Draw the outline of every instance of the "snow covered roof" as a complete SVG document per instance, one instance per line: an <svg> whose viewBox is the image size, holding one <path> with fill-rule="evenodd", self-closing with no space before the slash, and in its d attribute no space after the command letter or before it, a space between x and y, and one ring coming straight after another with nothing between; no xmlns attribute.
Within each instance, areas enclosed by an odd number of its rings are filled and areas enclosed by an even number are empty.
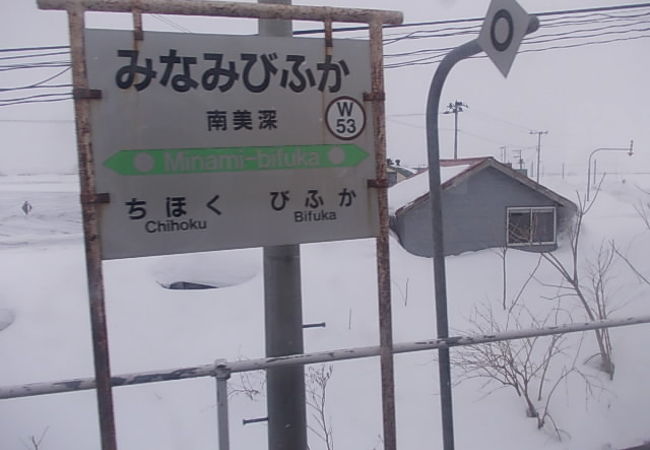
<svg viewBox="0 0 650 450"><path fill-rule="evenodd" d="M443 190L463 180L468 176L486 167L492 167L510 176L521 183L539 192L564 206L575 208L575 204L569 200L563 197L503 164L490 157L482 157L451 160L440 160L441 185ZM398 210L409 207L416 202L429 194L429 180L428 170L394 185L389 189L388 194L389 214L394 215Z"/></svg>
<svg viewBox="0 0 650 450"><path fill-rule="evenodd" d="M428 170L421 173L399 183L391 187L388 192L389 213L393 214L399 209L412 203L421 197L429 193L429 183ZM446 183L485 159L486 158L471 158L473 159L445 160L440 160L440 166L441 184Z"/></svg>

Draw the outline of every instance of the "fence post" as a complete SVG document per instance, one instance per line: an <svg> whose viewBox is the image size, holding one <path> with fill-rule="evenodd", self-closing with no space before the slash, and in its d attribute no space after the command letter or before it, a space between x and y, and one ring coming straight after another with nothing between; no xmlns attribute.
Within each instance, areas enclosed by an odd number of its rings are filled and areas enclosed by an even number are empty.
<svg viewBox="0 0 650 450"><path fill-rule="evenodd" d="M217 407L218 433L218 450L229 450L229 418L228 395L228 379L230 378L231 372L225 365L225 360L219 360L216 364L215 373L216 385Z"/></svg>

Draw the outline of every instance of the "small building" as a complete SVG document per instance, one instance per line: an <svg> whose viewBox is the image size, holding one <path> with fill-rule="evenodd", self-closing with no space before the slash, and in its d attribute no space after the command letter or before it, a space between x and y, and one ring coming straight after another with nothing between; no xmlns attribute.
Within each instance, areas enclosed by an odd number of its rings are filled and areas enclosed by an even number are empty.
<svg viewBox="0 0 650 450"><path fill-rule="evenodd" d="M398 159L393 161L390 157L387 161L387 177L389 186L392 186L400 182L409 178L418 173L416 169L408 168L400 165L400 160Z"/></svg>
<svg viewBox="0 0 650 450"><path fill-rule="evenodd" d="M488 248L511 247L523 250L539 252L551 251L557 249L557 234L570 225L577 209L576 204L490 157L440 161L442 192L442 214L444 255L451 255ZM399 183L389 189L389 206L391 217L391 227L398 236L401 244L410 253L420 256L432 257L433 252L428 175L427 171Z"/></svg>

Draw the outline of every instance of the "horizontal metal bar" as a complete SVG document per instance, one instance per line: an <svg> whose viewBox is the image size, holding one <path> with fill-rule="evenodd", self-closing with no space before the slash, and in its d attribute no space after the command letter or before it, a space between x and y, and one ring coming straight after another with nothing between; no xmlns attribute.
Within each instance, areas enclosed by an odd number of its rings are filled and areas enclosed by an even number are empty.
<svg viewBox="0 0 650 450"><path fill-rule="evenodd" d="M214 376L217 369L215 364L164 371L139 372L140 373L115 376L111 377L112 386L116 387L121 386L141 384L155 382L178 380L209 376ZM78 378L54 382L35 383L19 386L0 388L0 399L31 396L75 391L95 389L95 378ZM223 365L223 362L219 361L219 366Z"/></svg>
<svg viewBox="0 0 650 450"><path fill-rule="evenodd" d="M251 424L264 422L268 422L270 418L266 417L261 417L263 418L246 419L242 419L242 424L245 425Z"/></svg>
<svg viewBox="0 0 650 450"><path fill-rule="evenodd" d="M318 21L329 20L335 22L362 23L368 23L375 20L383 24L395 25L403 23L403 14L398 11L312 6L242 3L199 0L139 0L135 2L131 0L37 0L39 9L58 10L65 10L79 6L88 11L119 12L133 12L135 6L140 13L206 16L296 20Z"/></svg>
<svg viewBox="0 0 650 450"><path fill-rule="evenodd" d="M216 376L219 371L231 373L252 371L284 366L310 364L379 356L380 346L368 346L304 354L228 362L219 360L213 364L165 371L156 371L116 376L112 377L112 385L116 387L130 385L212 376ZM393 344L393 353L403 353L480 344L499 341L520 339L530 337L553 335L650 323L650 315L620 319L612 319L539 328L512 331L489 335L457 336L444 339L435 339L406 343ZM0 388L0 399L5 399L92 389L96 387L93 378L81 378L48 383L38 383Z"/></svg>

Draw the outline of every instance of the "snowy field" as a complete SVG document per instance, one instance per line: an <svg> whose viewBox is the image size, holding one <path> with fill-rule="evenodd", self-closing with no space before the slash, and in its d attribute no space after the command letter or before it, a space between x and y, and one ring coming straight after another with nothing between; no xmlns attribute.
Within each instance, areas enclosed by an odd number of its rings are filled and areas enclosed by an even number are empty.
<svg viewBox="0 0 650 450"><path fill-rule="evenodd" d="M17 176L0 178L0 386L93 376L93 367L77 183L75 176ZM104 263L112 374L203 365L222 358L230 360L264 357L262 256L260 248L199 254L111 261ZM536 418L526 417L526 405L512 387L503 387L484 378L472 378L460 367L453 368L456 449L596 450L621 449L650 441L650 324L613 329L611 336L616 373L613 380L595 368L593 354L598 350L592 333L572 334L563 342L563 349L545 374L547 391L556 388L547 406L553 419L538 431ZM326 322L327 327L304 330L306 352L378 344L378 329L374 240L302 245L303 313L305 323ZM580 271L585 282L603 242L606 248L611 241L640 274L636 274L620 256L614 257L603 284L612 318L650 314L650 287L639 275L650 279L650 232L635 209L650 199L650 179L612 176L606 178L595 205L585 218L580 247ZM215 382L209 378L116 388L114 392L119 449L195 450L217 449ZM94 390L27 398L0 400L0 450L100 449ZM335 449L366 450L381 449L381 402L378 358L335 363L327 389L327 408ZM423 352L395 357L398 448L403 449L441 449L436 352ZM451 334L470 334L478 320L475 311L492 311L495 323L505 325L502 260L497 249L446 258ZM575 297L558 297L559 274L544 260L531 278L539 256L509 249L506 256L505 305L515 302L523 328L552 315L560 323L585 320L584 312ZM435 337L435 322L431 260L409 255L394 239L390 240L395 343ZM266 424L242 425L242 420L266 416L262 373L231 378L230 421L232 449L266 449ZM541 181L574 201L583 179L566 182L557 177ZM219 289L186 291L164 289L175 280L215 284ZM310 431L310 449L326 449L325 443ZM567 243L562 241L556 255L567 262L570 255ZM571 366L577 370L555 385L557 378ZM28 215L20 209L26 200L33 207ZM587 392L583 376L590 381L591 392Z"/></svg>

